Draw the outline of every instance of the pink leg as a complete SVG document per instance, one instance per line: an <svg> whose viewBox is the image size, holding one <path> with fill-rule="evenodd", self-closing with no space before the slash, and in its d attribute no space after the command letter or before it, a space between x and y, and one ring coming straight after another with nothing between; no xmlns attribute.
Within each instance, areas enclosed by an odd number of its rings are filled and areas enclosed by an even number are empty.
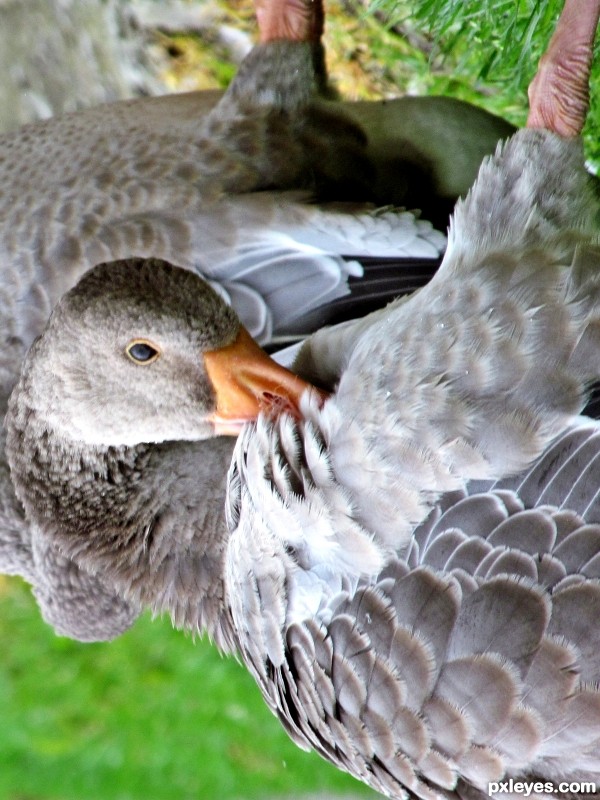
<svg viewBox="0 0 600 800"><path fill-rule="evenodd" d="M322 0L255 0L256 14L262 43L278 39L282 39L290 41L318 42L322 36L324 16Z"/></svg>
<svg viewBox="0 0 600 800"><path fill-rule="evenodd" d="M547 129L565 137L575 137L581 133L589 107L589 94L588 85L593 53L593 46L600 13L600 0L565 0L565 4L556 29L545 54L540 61L537 73L529 88L530 113L527 122L527 127Z"/></svg>

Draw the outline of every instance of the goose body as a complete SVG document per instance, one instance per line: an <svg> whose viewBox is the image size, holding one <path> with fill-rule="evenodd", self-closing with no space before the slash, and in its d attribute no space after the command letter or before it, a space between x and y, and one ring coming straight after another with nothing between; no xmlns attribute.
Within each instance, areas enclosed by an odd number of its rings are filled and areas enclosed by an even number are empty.
<svg viewBox="0 0 600 800"><path fill-rule="evenodd" d="M432 282L412 296L366 318L317 333L302 347L297 370L334 391L326 402L309 392L291 414L261 416L237 440L205 441L219 407L213 357L239 339L239 320L197 276L161 261L135 259L99 265L62 298L24 362L6 414L7 448L15 489L38 540L103 583L132 615L141 607L170 612L177 625L208 631L222 649L238 651L291 737L390 797L478 800L505 794L509 779L529 782L531 797L580 796L582 783L600 781L600 716L597 462L600 452L599 423L580 416L591 384L599 378L600 266L597 213L579 142L540 129L521 130L482 166L478 181L455 215L442 268ZM559 40L567 54L578 48L564 33L577 2L567 0ZM120 291L105 292L108 273ZM595 30L600 3L594 3L591 21Z"/></svg>
<svg viewBox="0 0 600 800"><path fill-rule="evenodd" d="M230 478L228 579L235 630L242 636L240 650L270 705L297 743L313 749L390 797L487 797L489 785L512 778L536 783L598 781L600 774L600 694L596 653L600 643L598 565L600 538L597 471L600 452L600 426L578 415L585 401L585 390L600 368L597 340L600 254L579 143L529 129L520 132L482 168L479 180L455 216L447 255L437 277L425 288L359 324L317 334L306 345L304 368L334 355L329 371L342 373L336 391L323 407L307 406L304 422L262 420L239 439ZM493 214L480 213L492 196ZM472 235L478 247L461 246ZM249 582L247 558L255 565Z"/></svg>
<svg viewBox="0 0 600 800"><path fill-rule="evenodd" d="M542 784L600 780L600 627L598 462L600 457L600 426L579 416L588 384L599 376L598 344L600 251L585 219L597 210L587 194L579 145L540 131L524 130L483 167L479 181L455 217L447 255L437 277L423 290L357 326L316 335L310 355L333 353L341 376L337 390L323 408L307 407L304 422L264 420L240 437L230 477L227 583L240 650L269 704L293 737L390 797L487 797L489 785L512 778ZM531 204L532 214L517 213L521 235L501 224L501 249L488 219L510 220L519 196ZM504 195L495 191L493 215L480 214L489 186L505 186ZM478 248L463 248L459 239L473 236ZM548 788L533 796L552 797Z"/></svg>
<svg viewBox="0 0 600 800"><path fill-rule="evenodd" d="M501 797L514 782L524 782L533 797L597 795L600 778L600 627L598 464L600 453L600 425L580 415L590 385L599 378L600 265L598 202L590 192L579 141L531 127L517 133L483 164L470 195L457 206L442 267L426 287L365 319L310 336L297 364L303 374L337 387L324 406L307 402L303 419L260 420L239 438L229 479L227 581L238 645L264 696L292 737L389 797L460 798ZM562 35L576 4L566 4Z"/></svg>
<svg viewBox="0 0 600 800"><path fill-rule="evenodd" d="M346 170L356 173L356 188L370 180L370 168L359 126L334 105L308 115L306 109L318 96L310 46L300 42L281 42L257 47L228 93L216 104L195 95L144 102L117 103L33 125L0 137L1 172L0 209L0 252L5 313L26 348L41 329L57 300L92 266L103 261L134 256L163 258L203 275L227 294L253 336L263 343L291 331L303 331L303 314L347 291L347 278L360 273L357 264L348 264L339 255L391 255L437 260L445 239L426 222L401 213L398 225L390 226L390 217L372 216L364 225L357 221L360 203L345 213L327 213L311 202L320 185L344 180ZM276 87L288 68L297 70L298 90L262 99L255 81L258 63L261 80ZM283 266L288 281L293 274L299 302L291 309L281 289Z"/></svg>
<svg viewBox="0 0 600 800"><path fill-rule="evenodd" d="M464 489L443 494L408 542L369 577L364 568L375 560L372 541L362 541L350 513L340 525L332 510L351 503L337 485L324 485L323 474L329 465L306 466L312 454L327 446L321 434L303 432L299 448L297 430L261 430L239 448L250 465L256 457L257 439L263 439L264 451L285 450L277 474L277 491L301 496L286 504L261 500L260 511L248 512L258 494L257 481L238 466L230 487L230 523L233 529L226 566L233 621L243 659L259 685L266 701L298 746L311 749L388 797L469 798L501 797L509 782L526 782L534 798L549 798L556 792L573 799L581 794L577 781L597 786L600 773L600 693L598 689L598 492L595 477L600 450L599 423L581 418L548 447L529 469L505 479L468 482ZM326 495L331 503L319 516L313 509L318 495ZM296 539L299 519L316 540ZM246 571L249 560L255 565L250 580ZM279 536L273 535L273 520L279 521ZM314 506L299 509L306 497ZM297 462L288 454L296 447ZM591 788L584 796L598 796Z"/></svg>
<svg viewBox="0 0 600 800"><path fill-rule="evenodd" d="M424 280L437 266L446 239L428 223L405 211L364 212L364 202L342 211L320 207L310 202L314 191L343 184L350 172L358 185L370 172L371 154L366 153L360 124L339 111L339 104L323 104L323 111L308 112L318 91L310 43L279 42L258 47L224 98L210 93L112 104L30 126L0 137L0 322L3 344L0 359L0 413L3 417L26 350L42 330L55 303L90 267L104 260L150 256L163 258L206 277L237 311L254 337L266 344L281 336L306 334L323 320L322 312L336 301L343 305L349 281L359 285L363 269L352 256L407 256L406 284ZM0 441L0 569L31 581L46 618L62 633L85 638L109 638L131 621L120 598L105 597L101 581L94 594L90 576L82 576L83 588L77 588L77 567L49 549L24 520L22 509L14 495ZM385 279L361 290L360 302L380 302L403 285L387 271ZM261 97L261 86L284 84L291 68L297 89ZM119 625L113 630L107 609L114 600ZM90 626L95 607L100 610L96 625ZM77 623L78 617L88 620L82 629ZM81 602L87 611L76 612Z"/></svg>

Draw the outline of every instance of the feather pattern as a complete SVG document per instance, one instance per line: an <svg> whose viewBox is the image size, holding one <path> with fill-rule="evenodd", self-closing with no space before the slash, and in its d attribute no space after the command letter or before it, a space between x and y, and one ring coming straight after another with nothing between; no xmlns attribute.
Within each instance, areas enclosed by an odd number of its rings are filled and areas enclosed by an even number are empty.
<svg viewBox="0 0 600 800"><path fill-rule="evenodd" d="M598 321L600 251L595 243L597 202L591 193L578 141L569 142L545 131L523 130L516 135L483 165L480 178L457 211L443 263L435 278L421 290L360 321L314 334L299 354L298 365L302 374L339 382L334 398L323 411L326 444L337 480L350 490L357 508L357 517L384 541L390 530L394 547L407 540L438 494L460 488L469 479L516 472L538 455L571 416L581 410L586 391L599 370L598 353L591 345ZM461 240L463 228L474 247L468 250ZM500 232L495 243L489 214ZM365 403L363 385L374 387ZM521 186L520 163L527 165ZM562 183L555 173L564 171Z"/></svg>
<svg viewBox="0 0 600 800"><path fill-rule="evenodd" d="M240 632L248 622L239 597L251 557L255 597L261 598L263 563L271 576L274 556L281 568L279 591L280 647L271 661L256 629L241 635L239 647L270 705L294 738L390 797L486 798L490 782L508 779L596 781L600 778L599 564L600 525L597 472L600 444L600 425L579 415L589 387L600 373L597 343L600 261L596 226L597 202L590 193L579 144L543 131L523 130L483 165L477 182L455 215L442 268L428 286L364 319L319 332L307 341L297 360L302 372L328 381L336 390L323 407L306 397L302 419L260 419L239 438L230 472L227 586L234 626ZM252 557L259 547L268 547L268 563Z"/></svg>
<svg viewBox="0 0 600 800"><path fill-rule="evenodd" d="M228 479L227 531L223 526L219 470L232 454L228 441L203 442L217 402L198 352L212 355L240 329L234 314L195 275L167 264L133 259L99 266L62 300L25 362L7 414L7 440L15 484L32 524L29 546L42 563L51 563L57 547L73 561L57 564L68 580L70 563L85 571L83 607L97 588L116 591L123 625L140 606L169 610L176 625L206 629L224 650L236 647L291 737L391 797L476 800L505 793L491 784L509 778L579 782L600 777L599 534L596 470L600 448L600 424L580 417L589 384L598 379L598 264L594 201L589 191L578 146L543 132L521 132L483 166L480 180L458 210L440 277L411 298L356 323L344 324L311 339L299 363L324 375L336 390L323 407L308 395L299 417L262 418L239 439ZM154 370L138 369L119 346L121 326L140 320L168 345ZM266 158L259 145L253 164L237 164L204 186L208 203L223 203L231 186L263 180ZM225 99L212 133L227 132L229 146L253 149L237 115L247 106L242 81ZM260 112L278 95L260 57L243 68ZM295 95L293 68L280 86L288 112L311 89L302 79ZM152 236L134 217L99 240ZM263 132L276 154L285 121L267 116ZM241 258L248 275L256 274L254 241ZM101 279L110 273L122 291L115 300ZM272 165L278 178L288 167L284 157ZM98 596L95 609L115 611ZM194 164L183 162L183 171L194 176Z"/></svg>
<svg viewBox="0 0 600 800"><path fill-rule="evenodd" d="M362 280L362 268L353 258L371 236L370 253L425 259L430 271L436 267L446 238L409 212L387 209L377 213L364 204L327 208L314 203L314 185L305 178L321 174L317 150L330 173L337 169L337 157L360 173L366 161L360 125L347 118L337 104L318 105L310 45L281 42L257 47L228 93L218 102L212 93L112 104L35 124L0 137L0 413L2 417L27 349L43 329L57 300L96 263L135 255L161 257L205 276L222 297L234 307L254 337L267 344L287 334L304 335L324 318L311 316L316 309L349 295L348 279ZM78 568L47 548L39 530L27 524L8 477L3 432L0 443L0 570L24 576L33 585L44 615L60 632L80 638L109 638L121 632L139 612L133 607L125 614L123 602L99 577L81 573L81 587L75 587ZM283 82L286 90L267 96L263 88ZM113 628L107 608L114 602ZM64 600L64 620L60 620L61 596ZM80 623L75 609L81 600Z"/></svg>
<svg viewBox="0 0 600 800"><path fill-rule="evenodd" d="M298 545L286 515L295 516L296 504L280 509L281 498L292 494L292 472L302 472L306 494L323 479L322 464L312 475L303 446L296 449L286 485L257 494L251 457L258 441L272 453L273 443L290 436L295 423L285 418L272 423L262 420L240 438L230 476L231 539L228 547L227 586L240 649L269 703L296 740L364 780L389 797L402 797L402 787L433 798L460 797L475 786L484 799L488 782L511 776L553 780L599 779L600 636L596 634L600 600L597 559L600 526L586 515L590 498L580 494L577 506L566 490L562 504L542 503L546 483L537 480L537 493L523 501L518 486L528 486L549 465L567 475L586 458L589 464L600 455L600 425L579 419L528 469L505 479L474 482L441 497L400 555L391 556L375 576L362 552L350 565L343 534L338 534L334 517L324 532L331 541L329 566L322 554L313 561ZM309 425L297 433L303 443L318 434ZM252 620L245 607L248 590L254 598ZM363 527L364 547L376 547L372 536ZM273 570L278 569L277 603L273 603ZM297 705L289 699L298 692Z"/></svg>

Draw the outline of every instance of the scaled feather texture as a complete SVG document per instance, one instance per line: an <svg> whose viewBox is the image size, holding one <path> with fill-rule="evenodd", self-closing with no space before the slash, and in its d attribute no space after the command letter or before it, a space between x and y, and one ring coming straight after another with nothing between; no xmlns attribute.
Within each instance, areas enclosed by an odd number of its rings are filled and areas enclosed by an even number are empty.
<svg viewBox="0 0 600 800"><path fill-rule="evenodd" d="M480 800L507 795L499 781L568 782L562 797L582 798L574 784L600 781L600 518L597 477L600 460L600 423L580 416L592 383L600 378L600 258L597 199L590 187L580 143L544 130L525 129L517 134L484 163L473 189L456 210L442 267L427 287L364 318L320 331L306 341L296 361L299 372L333 390L324 403L308 392L297 414L262 415L233 442L222 437L205 442L217 403L207 358L239 337L238 318L199 277L159 259L131 258L98 265L62 298L23 363L6 415L7 451L14 487L40 544L83 570L94 586L93 575L124 605L109 621L115 636L124 615L145 607L170 613L175 625L208 632L223 650L238 651L290 736L389 797L434 800ZM146 365L134 364L122 344L140 337L140 328L158 356ZM255 94L269 102L303 73L291 71ZM263 86L267 61L250 59L241 74ZM70 615L64 625L79 625L97 635L93 621ZM235 120L238 85L221 108ZM546 785L529 797L557 797ZM591 8L568 0L569 9Z"/></svg>
<svg viewBox="0 0 600 800"><path fill-rule="evenodd" d="M228 516L231 534L227 559L228 594L241 653L269 704L296 742L317 752L389 797L468 798L502 797L489 786L510 777L531 781L600 781L600 627L600 507L598 503L599 424L580 416L590 385L600 377L600 249L598 245L598 202L591 191L580 144L544 130L524 129L484 162L474 187L455 212L443 265L427 287L364 319L318 332L307 340L297 362L302 373L337 387L323 407L308 397L302 420L262 418L239 438L230 474Z"/></svg>

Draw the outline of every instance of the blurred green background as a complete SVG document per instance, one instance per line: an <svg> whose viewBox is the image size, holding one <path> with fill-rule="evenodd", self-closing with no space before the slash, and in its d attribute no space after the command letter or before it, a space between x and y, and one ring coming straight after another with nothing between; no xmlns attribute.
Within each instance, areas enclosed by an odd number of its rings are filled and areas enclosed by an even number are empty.
<svg viewBox="0 0 600 800"><path fill-rule="evenodd" d="M297 749L267 709L251 677L234 659L221 657L207 641L194 639L172 629L168 620L142 617L130 631L112 643L84 644L57 637L41 619L28 587L17 579L1 579L0 594L0 800L213 800L256 800L317 794L327 798L351 793L353 797L373 797L366 788L313 755Z"/></svg>
<svg viewBox="0 0 600 800"><path fill-rule="evenodd" d="M223 659L207 641L196 641L172 629L168 621L143 617L130 632L111 644L85 645L56 637L41 619L29 589L20 580L2 578L0 590L0 800L264 800L268 798L374 796L368 790L319 759L294 747L266 708L252 680L233 659ZM366 98L409 94L447 94L465 99L522 125L527 111L525 89L554 24L561 0L479 0L376 1L369 9L359 2L334 0L328 4L327 39L332 77L345 97ZM155 31L155 41L165 55L165 79L175 91L226 85L236 69L211 37ZM223 21L237 29L254 32L251 0L236 0L221 5ZM593 81L593 108L586 131L586 150L594 163L600 162L600 144L596 70Z"/></svg>
<svg viewBox="0 0 600 800"><path fill-rule="evenodd" d="M516 125L524 125L527 114L527 89L556 24L564 0L325 0L327 13L324 39L327 47L330 76L342 95L349 99L369 99L402 95L447 95L467 101L506 118ZM226 86L236 69L225 50L208 37L159 34L158 39L169 54L164 77L173 90ZM596 58L590 82L592 103L584 134L586 153L597 172L600 163L600 37L596 47ZM215 0L226 24L254 35L253 0Z"/></svg>

